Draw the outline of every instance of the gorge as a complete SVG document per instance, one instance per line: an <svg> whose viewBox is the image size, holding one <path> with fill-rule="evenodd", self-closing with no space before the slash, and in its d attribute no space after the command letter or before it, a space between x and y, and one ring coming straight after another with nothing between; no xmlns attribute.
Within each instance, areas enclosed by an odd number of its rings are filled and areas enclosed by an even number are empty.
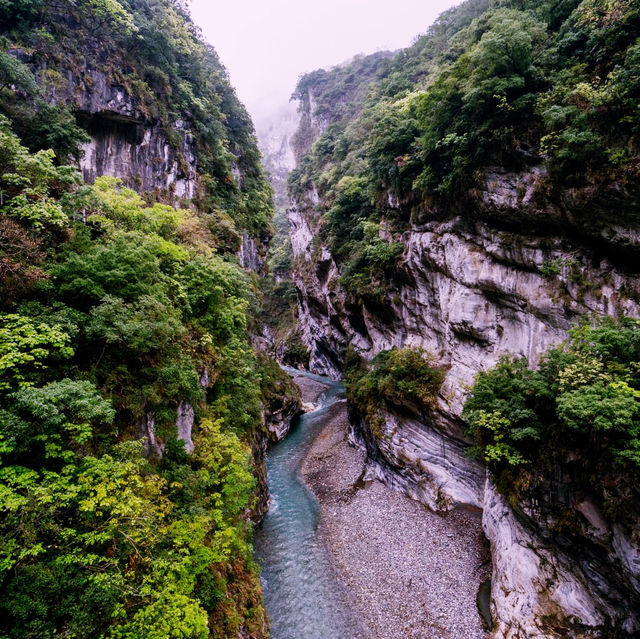
<svg viewBox="0 0 640 639"><path fill-rule="evenodd" d="M369 55L301 75L290 106L254 127L214 49L204 41L182 1L161 0L5 0L0 12L0 637L114 639L394 637L631 639L640 635L640 195L639 184L640 8L635 0L470 0L447 11L406 49Z"/></svg>

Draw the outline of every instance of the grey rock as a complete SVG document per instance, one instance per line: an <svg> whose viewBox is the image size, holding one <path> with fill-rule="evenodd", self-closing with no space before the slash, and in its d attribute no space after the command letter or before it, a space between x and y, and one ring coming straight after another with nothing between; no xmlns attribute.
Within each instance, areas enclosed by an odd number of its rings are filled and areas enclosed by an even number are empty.
<svg viewBox="0 0 640 639"><path fill-rule="evenodd" d="M240 249L238 253L238 261L243 269L260 274L264 274L265 269L268 256L268 251L270 236L261 237L257 240L251 235L246 232L242 234Z"/></svg>
<svg viewBox="0 0 640 639"><path fill-rule="evenodd" d="M326 246L318 246L317 232L321 216L317 193L313 188L293 203L289 213L302 339L311 352L310 370L337 378L341 375L343 354L348 343L368 360L387 348L417 346L426 350L448 370L435 407L423 413L411 406L388 406L375 434L359 413L351 409L351 439L369 453L368 478L379 478L434 509L446 510L462 503L485 509L485 532L492 546L495 637L528 639L561 636L564 628L570 637L601 637L617 623L629 637L640 631L638 613L629 611L629 601L640 610L640 520L630 513L622 526L612 525L588 498L580 498L566 504L581 524L572 544L563 543L554 532L554 522L536 503L522 503L517 513L484 479L482 468L464 454L469 443L460 417L464 402L478 372L494 366L503 355L524 356L535 366L544 352L564 340L571 325L583 315L640 316L640 280L636 273L640 255L640 196L614 184L597 189L570 189L552 199L543 188L547 177L542 166L518 173L490 169L482 187L446 211L430 208L412 211L410 227L400 235L382 227L379 236L386 241L402 241L405 248L383 304L355 303L339 285L341 269ZM404 204L391 192L386 199L390 207L402 208ZM568 482L560 487L569 495L573 488Z"/></svg>
<svg viewBox="0 0 640 639"><path fill-rule="evenodd" d="M188 121L162 122L143 114L134 98L111 75L86 65L81 71L61 68L59 72L66 80L66 86L47 86L47 98L51 103L64 104L75 110L79 122L89 133L91 140L82 147L84 154L79 164L85 181L92 182L99 176L115 176L123 179L126 185L140 191L160 190L177 198L193 199L196 195L198 180L195 140ZM169 127L179 142L176 147L170 143L164 127ZM44 68L35 69L36 78L43 84Z"/></svg>
<svg viewBox="0 0 640 639"><path fill-rule="evenodd" d="M195 416L193 407L188 402L180 402L177 413L176 425L178 440L183 441L185 445L185 451L189 454L193 454L195 447L192 438L192 431L193 429Z"/></svg>
<svg viewBox="0 0 640 639"><path fill-rule="evenodd" d="M164 444L159 442L156 437L155 426L155 417L151 414L147 412L139 424L138 431L138 436L143 439L145 454L148 457L158 459L162 458L164 451Z"/></svg>

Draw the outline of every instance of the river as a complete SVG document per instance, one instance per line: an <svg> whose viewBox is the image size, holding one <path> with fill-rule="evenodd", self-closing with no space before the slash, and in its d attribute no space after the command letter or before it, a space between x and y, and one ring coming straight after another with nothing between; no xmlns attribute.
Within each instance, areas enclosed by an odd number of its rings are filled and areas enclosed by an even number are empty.
<svg viewBox="0 0 640 639"><path fill-rule="evenodd" d="M265 600L271 623L271 639L350 639L359 633L353 631L356 624L343 603L339 586L317 532L319 521L319 507L315 498L301 481L300 466L305 454L323 426L323 419L332 406L345 399L343 385L326 378L304 372L304 376L328 386L328 390L320 397L318 409L300 417L284 440L270 448L267 455L268 481L271 494L271 507L255 534L256 557L262 567L262 578Z"/></svg>

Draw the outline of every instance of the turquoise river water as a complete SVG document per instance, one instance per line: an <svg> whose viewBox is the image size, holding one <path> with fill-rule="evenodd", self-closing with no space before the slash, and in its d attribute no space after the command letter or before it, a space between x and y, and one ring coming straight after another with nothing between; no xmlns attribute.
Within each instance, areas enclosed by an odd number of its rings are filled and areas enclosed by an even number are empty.
<svg viewBox="0 0 640 639"><path fill-rule="evenodd" d="M343 386L326 378L304 373L308 377L327 385L328 389L320 399L320 408L299 418L283 441L271 447L267 454L268 481L271 493L271 509L256 531L255 544L257 558L262 567L261 575L266 605L271 620L271 639L352 639L356 625L341 602L340 588L336 581L325 550L317 534L319 511L317 501L303 483L300 474L301 463L312 442L321 429L328 410L344 398Z"/></svg>

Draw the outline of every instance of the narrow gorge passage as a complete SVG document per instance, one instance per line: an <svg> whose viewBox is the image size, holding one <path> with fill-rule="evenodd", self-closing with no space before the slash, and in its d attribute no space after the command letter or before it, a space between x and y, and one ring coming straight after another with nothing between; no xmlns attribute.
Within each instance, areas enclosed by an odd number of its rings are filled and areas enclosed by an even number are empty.
<svg viewBox="0 0 640 639"><path fill-rule="evenodd" d="M344 400L343 386L326 378L310 374L297 372L305 401L320 404L319 408L302 416L294 426L286 439L271 448L267 456L268 477L271 500L270 509L255 534L256 556L262 568L261 577L265 600L271 623L271 639L357 639L365 636L359 632L357 622L345 604L345 597L338 584L325 549L317 533L319 518L318 504L302 482L300 476L300 466L310 445L322 430L327 415L332 408Z"/></svg>
<svg viewBox="0 0 640 639"><path fill-rule="evenodd" d="M268 454L269 481L273 506L256 535L257 556L261 564L266 603L272 625L272 639L340 638L349 639L482 639L485 635L476 605L476 594L489 569L479 517L476 513L456 512L443 516L432 513L422 505L376 481L362 481L366 454L348 443L346 406L341 385L321 377L296 372L294 379L301 386L304 401L317 402L320 381L329 389L321 398L321 409L306 414L283 442L273 447Z"/></svg>

